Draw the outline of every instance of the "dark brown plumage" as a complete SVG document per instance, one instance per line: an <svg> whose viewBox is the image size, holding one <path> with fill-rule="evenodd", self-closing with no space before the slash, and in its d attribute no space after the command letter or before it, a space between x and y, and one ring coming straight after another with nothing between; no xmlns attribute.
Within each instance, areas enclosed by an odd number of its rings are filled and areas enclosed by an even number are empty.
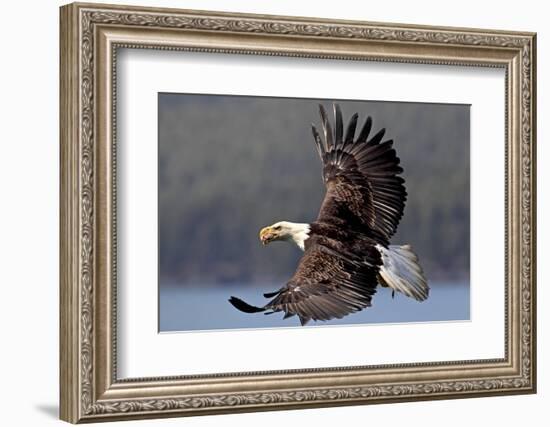
<svg viewBox="0 0 550 427"><path fill-rule="evenodd" d="M334 132L324 108L320 104L320 110L324 139L313 124L312 129L316 147L323 164L323 177L326 187L326 193L316 221L309 225L309 238L305 239L304 254L293 277L280 290L264 295L271 299L264 307L256 307L232 296L230 302L238 309L245 312L284 312L286 317L297 315L303 325L310 320L327 320L341 317L369 306L379 282L420 300L427 298L427 286L416 258L410 266L414 253L407 247L389 247L389 241L402 217L406 198L404 180L398 176L403 171L391 140L384 140L385 128L379 131L369 139L372 127L372 117L367 118L357 137L358 113L352 116L344 132L342 113L338 105L334 105ZM399 267L405 276L400 284Z"/></svg>

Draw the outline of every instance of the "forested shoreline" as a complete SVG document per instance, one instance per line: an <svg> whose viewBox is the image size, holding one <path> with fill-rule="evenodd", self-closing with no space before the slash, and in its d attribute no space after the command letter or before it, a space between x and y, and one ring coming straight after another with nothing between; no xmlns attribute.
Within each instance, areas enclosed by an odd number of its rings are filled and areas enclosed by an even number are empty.
<svg viewBox="0 0 550 427"><path fill-rule="evenodd" d="M257 233L261 227L283 219L298 222L314 222L324 193L320 163L312 140L311 123L319 125L317 101L242 97L159 94L159 220L160 280L187 284L276 282L289 279L301 254L296 248L281 242L262 248ZM470 235L469 107L454 105L341 101L346 119L357 110L362 124L368 113L374 119L373 132L385 126L387 139L392 139L404 170L408 197L403 218L392 244L410 243L418 254L429 280L463 280L468 278ZM323 101L328 109L331 105L330 101Z"/></svg>

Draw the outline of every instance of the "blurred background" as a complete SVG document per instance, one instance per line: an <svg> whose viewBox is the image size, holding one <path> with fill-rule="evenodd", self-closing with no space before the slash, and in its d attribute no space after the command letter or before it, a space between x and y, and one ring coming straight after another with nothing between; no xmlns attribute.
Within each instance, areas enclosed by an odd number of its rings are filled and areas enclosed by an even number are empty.
<svg viewBox="0 0 550 427"><path fill-rule="evenodd" d="M233 294L257 305L265 304L262 293L277 289L291 277L302 254L295 246L280 241L263 248L258 239L259 229L280 220L311 222L315 220L325 191L321 176L322 167L315 148L311 132L311 123L321 129L317 104L322 103L331 112L333 100L299 99L160 93L159 98L159 331L175 331L259 327L297 326L297 319L281 320L282 315L249 315L236 311L226 300ZM391 243L398 244L410 243L418 255L432 289L429 300L420 304L399 294L394 298L382 288L374 298L373 307L342 319L318 324L332 324L464 320L469 319L469 175L469 105L336 100L342 107L345 122L358 111L360 127L368 114L373 118L373 132L386 127L386 139L392 139L403 168L408 197L403 218Z"/></svg>

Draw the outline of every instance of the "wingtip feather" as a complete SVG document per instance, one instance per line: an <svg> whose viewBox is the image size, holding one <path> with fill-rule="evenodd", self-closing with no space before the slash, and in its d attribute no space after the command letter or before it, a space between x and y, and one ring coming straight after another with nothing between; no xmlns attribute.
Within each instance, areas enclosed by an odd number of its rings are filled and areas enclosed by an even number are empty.
<svg viewBox="0 0 550 427"><path fill-rule="evenodd" d="M264 307L261 307L253 306L238 298L233 296L231 296L228 301L237 309L240 311L247 313L255 313L262 312L266 310Z"/></svg>

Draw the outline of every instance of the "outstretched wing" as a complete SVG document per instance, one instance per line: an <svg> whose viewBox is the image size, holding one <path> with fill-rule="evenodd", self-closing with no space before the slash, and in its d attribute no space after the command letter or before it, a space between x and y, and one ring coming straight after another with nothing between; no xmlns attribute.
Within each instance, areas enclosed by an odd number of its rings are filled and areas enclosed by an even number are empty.
<svg viewBox="0 0 550 427"><path fill-rule="evenodd" d="M265 311L269 312L285 312L285 318L295 315L299 316L302 326L310 320L327 320L335 318L341 318L371 305L371 299L376 291L376 269L368 266L360 260L355 261L344 257L324 246L319 244L312 244L305 252L294 275L284 287L277 291L263 296L274 298L263 307L252 306L237 298L233 297L229 300L237 309L249 313Z"/></svg>
<svg viewBox="0 0 550 427"><path fill-rule="evenodd" d="M361 232L370 231L377 237L387 243L395 231L402 216L407 195L403 178L398 176L403 170L399 165L400 161L392 147L393 140L382 141L386 130L382 129L369 139L372 123L371 117L367 118L357 138L355 138L358 118L358 113L354 114L347 125L345 136L341 108L336 104L334 105L335 127L333 131L325 110L322 105L319 105L323 128L324 141L320 136L316 128L312 124L312 129L317 148L323 164L323 176L327 189L317 221L350 228Z"/></svg>

